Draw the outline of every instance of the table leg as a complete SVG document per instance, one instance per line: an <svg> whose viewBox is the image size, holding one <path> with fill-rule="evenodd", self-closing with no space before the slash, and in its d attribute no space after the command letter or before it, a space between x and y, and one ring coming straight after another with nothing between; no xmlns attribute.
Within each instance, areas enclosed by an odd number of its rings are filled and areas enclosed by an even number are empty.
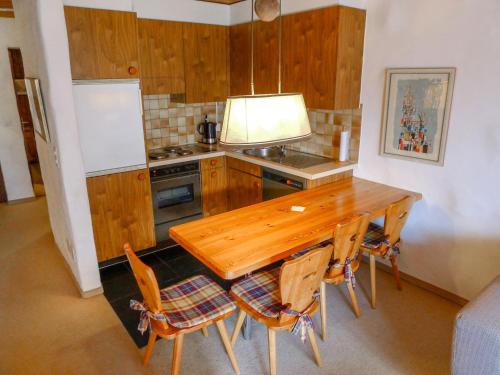
<svg viewBox="0 0 500 375"><path fill-rule="evenodd" d="M251 318L248 313L245 317L242 328L242 334L244 339L246 340L250 340L251 338L251 330L252 318Z"/></svg>

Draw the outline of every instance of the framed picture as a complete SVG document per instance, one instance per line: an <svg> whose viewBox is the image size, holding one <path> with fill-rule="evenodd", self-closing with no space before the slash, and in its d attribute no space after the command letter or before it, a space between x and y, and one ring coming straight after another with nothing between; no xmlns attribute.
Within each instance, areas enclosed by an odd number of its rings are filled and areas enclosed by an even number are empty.
<svg viewBox="0 0 500 375"><path fill-rule="evenodd" d="M386 76L380 152L382 155L425 162L443 166L455 75L455 68L391 68L386 70Z"/></svg>
<svg viewBox="0 0 500 375"><path fill-rule="evenodd" d="M40 81L37 79L29 78L25 80L26 93L28 97L33 124L35 130L39 135L43 139L47 142L50 142L50 136L48 127L46 117L43 99L40 86Z"/></svg>

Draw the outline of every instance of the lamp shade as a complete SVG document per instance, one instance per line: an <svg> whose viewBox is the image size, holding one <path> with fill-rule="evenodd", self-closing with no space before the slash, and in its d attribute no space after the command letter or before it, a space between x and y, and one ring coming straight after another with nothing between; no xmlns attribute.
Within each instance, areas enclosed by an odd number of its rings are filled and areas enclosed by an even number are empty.
<svg viewBox="0 0 500 375"><path fill-rule="evenodd" d="M256 95L233 97L228 98L226 106L220 141L222 145L245 148L258 147L266 147L296 142L311 136L310 123L302 94L295 93L291 94Z"/></svg>

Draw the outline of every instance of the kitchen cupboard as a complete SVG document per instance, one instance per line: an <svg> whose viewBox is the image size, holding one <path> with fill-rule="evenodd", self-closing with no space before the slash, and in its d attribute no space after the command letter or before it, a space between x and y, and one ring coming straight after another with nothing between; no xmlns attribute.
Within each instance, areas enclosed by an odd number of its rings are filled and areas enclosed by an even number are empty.
<svg viewBox="0 0 500 375"><path fill-rule="evenodd" d="M125 255L123 249L124 243L129 242L134 250L138 251L155 246L154 224L152 206L149 173L147 169L142 169L129 172L87 178L87 187L97 256L99 262Z"/></svg>
<svg viewBox="0 0 500 375"><path fill-rule="evenodd" d="M164 21L144 19L138 19L138 35L139 55L141 66L141 77L144 94L149 95L172 93L185 93L185 88L183 38L183 23L179 22Z"/></svg>
<svg viewBox="0 0 500 375"><path fill-rule="evenodd" d="M227 180L225 164L225 159L223 156L207 159L203 159L200 161L201 173L202 208L205 217L225 212L228 210L227 187Z"/></svg>
<svg viewBox="0 0 500 375"><path fill-rule="evenodd" d="M336 6L306 12L288 15L283 20L283 88L284 92L303 92L307 108L332 109L350 109L359 107L359 102L365 17L365 10Z"/></svg>
<svg viewBox="0 0 500 375"><path fill-rule="evenodd" d="M229 29L225 26L203 24L185 23L183 26L184 48L184 66L186 90L186 103L202 103L218 101L224 101L227 99L229 86Z"/></svg>
<svg viewBox="0 0 500 375"><path fill-rule="evenodd" d="M254 86L256 94L264 94L275 93L278 91L279 43L279 25L278 20L271 22L263 22L259 21L254 23ZM248 23L231 26L230 30L230 95L249 95L251 91L250 87L251 75L250 71L251 67L251 25Z"/></svg>
<svg viewBox="0 0 500 375"><path fill-rule="evenodd" d="M335 6L282 16L282 92L302 92L308 108L325 109L351 109L359 107L359 102L363 49L365 20L365 10L341 6ZM278 71L278 47L279 23L275 21L271 23L256 22L254 26L254 76L256 93L269 93L277 91ZM250 94L250 42L246 43L241 41L250 40L250 24L231 25L230 56L231 66L230 71L231 95Z"/></svg>
<svg viewBox="0 0 500 375"><path fill-rule="evenodd" d="M228 186L227 190L228 194L228 209L231 210L251 205L262 201L262 171L260 166L233 158L227 157L227 175Z"/></svg>
<svg viewBox="0 0 500 375"><path fill-rule="evenodd" d="M65 14L69 46L72 79L114 79L137 78L139 73L139 67L137 37L137 20L136 13L65 6Z"/></svg>

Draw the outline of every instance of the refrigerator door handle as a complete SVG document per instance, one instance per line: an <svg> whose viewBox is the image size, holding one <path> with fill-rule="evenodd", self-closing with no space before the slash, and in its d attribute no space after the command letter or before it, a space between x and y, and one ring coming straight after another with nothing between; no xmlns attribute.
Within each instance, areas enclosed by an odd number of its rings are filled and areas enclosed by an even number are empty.
<svg viewBox="0 0 500 375"><path fill-rule="evenodd" d="M144 113L143 112L142 91L139 87L138 91L139 93L139 97L140 113L142 117Z"/></svg>

